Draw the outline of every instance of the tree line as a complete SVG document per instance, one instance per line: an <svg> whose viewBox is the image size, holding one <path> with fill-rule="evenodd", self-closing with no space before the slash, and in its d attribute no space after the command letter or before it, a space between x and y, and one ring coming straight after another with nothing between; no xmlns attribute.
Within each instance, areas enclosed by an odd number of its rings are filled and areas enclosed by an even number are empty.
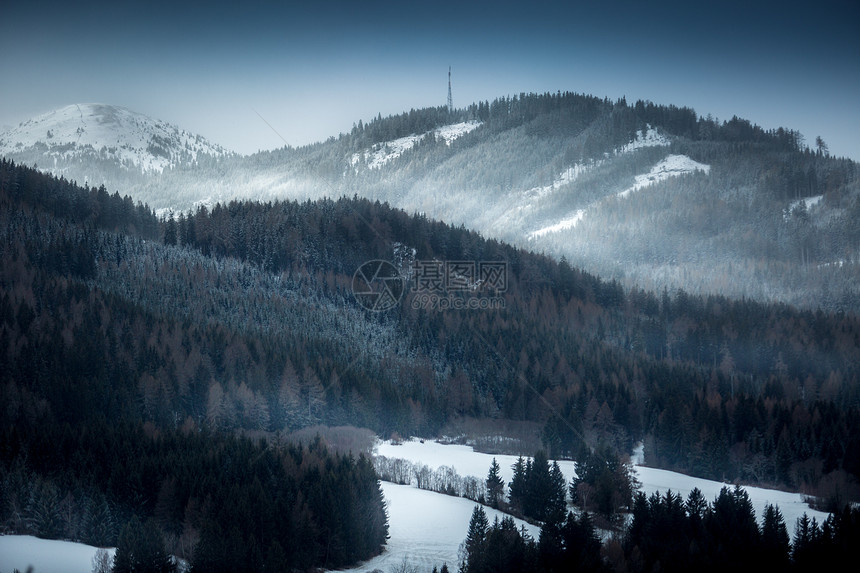
<svg viewBox="0 0 860 573"><path fill-rule="evenodd" d="M163 546L166 553L188 560L196 571L310 570L317 567L339 567L372 557L381 551L387 537L387 518L377 476L370 459L330 453L321 441L300 445L272 440L252 440L219 433L164 429L131 421L109 423L95 412L90 420L76 424L59 424L44 420L33 426L20 422L2 427L3 446L0 471L0 523L6 532L82 542L97 546L118 546L117 568L124 554L141 550L134 544ZM152 531L143 536L138 530L145 525Z"/></svg>
<svg viewBox="0 0 860 573"><path fill-rule="evenodd" d="M489 572L552 571L626 572L759 570L814 571L837 569L850 561L854 551L852 544L860 533L860 509L846 507L819 523L804 514L795 525L793 538L789 538L788 529L778 507L768 504L759 525L746 490L724 487L712 502L708 502L697 488L685 499L669 490L664 495L637 493L632 510L632 522L603 542L589 512L569 512L561 520L553 519L543 523L537 541L523 528L518 528L510 516L490 524L482 506L478 505L473 511L463 548L463 559L460 570L465 573Z"/></svg>

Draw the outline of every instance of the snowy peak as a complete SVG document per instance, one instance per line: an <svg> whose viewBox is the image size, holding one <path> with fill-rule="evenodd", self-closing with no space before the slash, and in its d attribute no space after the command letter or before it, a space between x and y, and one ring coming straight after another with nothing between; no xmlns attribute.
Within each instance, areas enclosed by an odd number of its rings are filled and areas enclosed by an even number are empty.
<svg viewBox="0 0 860 573"><path fill-rule="evenodd" d="M203 154L218 157L233 154L222 147L172 125L121 107L102 104L74 104L38 116L0 135L0 155L33 159L38 155L54 162L55 168L68 161L95 160L114 162L126 169L144 172L160 172L167 168L192 164ZM44 158L38 162L44 164Z"/></svg>

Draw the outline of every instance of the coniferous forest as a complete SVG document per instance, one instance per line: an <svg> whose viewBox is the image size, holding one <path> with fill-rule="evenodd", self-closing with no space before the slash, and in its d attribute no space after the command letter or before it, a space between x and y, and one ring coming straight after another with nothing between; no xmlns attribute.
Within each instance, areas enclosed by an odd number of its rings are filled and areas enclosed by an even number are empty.
<svg viewBox="0 0 860 573"><path fill-rule="evenodd" d="M107 545L162 537L164 550L189 560L194 570L306 570L351 564L380 552L387 536L387 519L375 469L362 452L335 453L321 439L301 444L284 440L286 432L319 424L364 426L380 434L433 435L453 419L519 420L539 423L548 457L586 459L591 452L625 453L642 440L650 464L706 477L797 489L814 496L822 509L837 512L858 496L860 469L860 320L853 313L801 310L785 305L672 292L652 293L598 278L567 264L367 199L226 203L159 220L148 207L102 189L89 189L4 160L0 161L0 402L4 409L0 429L0 525L5 530ZM504 261L507 288L483 293L504 299L503 309L448 312L412 305L417 293L407 290L401 304L386 313L367 312L352 295L353 274L363 262L413 250L416 260ZM664 556L637 529L637 519L669 513L677 520L694 519L670 498L634 500L629 546L620 547L629 563L697 563L719 549L696 537L701 554ZM510 493L525 515L556 524L563 548L594 545L587 518L565 516ZM529 544L505 522L482 527L473 541L477 571L482 544ZM562 556L536 556L548 570L564 569ZM728 492L726 506L744 504L738 493Z"/></svg>
<svg viewBox="0 0 860 573"><path fill-rule="evenodd" d="M343 455L330 451L319 439L303 445L233 434L205 411L208 387L202 378L179 392L175 363L166 370L167 348L200 352L203 341L223 340L228 331L214 326L199 331L188 323L145 308L97 286L104 252L120 264L128 240L142 246L158 236L158 222L149 209L98 189L86 190L4 162L2 166L4 220L2 401L4 408L0 442L0 518L3 530L119 548L114 571L149 570L129 556L174 554L191 562L194 571L284 571L343 566L378 554L387 538L387 517L376 473L365 454ZM187 417L164 401L185 401ZM181 337L165 345L156 340L170 332ZM227 348L217 345L208 356L221 355ZM155 403L144 397L154 391Z"/></svg>
<svg viewBox="0 0 860 573"><path fill-rule="evenodd" d="M772 505L766 507L761 525L757 523L748 494L741 487L724 487L714 502L708 503L697 488L685 499L673 492L648 496L641 492L636 496L632 509L632 519L622 533L603 541L591 513L556 512L547 516L536 540L508 516L490 523L482 506L475 506L463 545L465 555L461 570L465 573L543 572L584 571L592 573L618 571L653 572L714 571L837 571L851 561L855 543L860 533L860 510L846 507L819 523L803 515L790 539L786 524L778 508Z"/></svg>

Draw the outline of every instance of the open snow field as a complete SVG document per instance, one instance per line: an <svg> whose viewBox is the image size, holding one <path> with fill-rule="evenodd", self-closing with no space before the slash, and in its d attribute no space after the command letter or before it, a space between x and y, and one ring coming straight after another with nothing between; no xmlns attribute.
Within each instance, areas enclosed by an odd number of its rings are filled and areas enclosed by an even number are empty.
<svg viewBox="0 0 860 573"><path fill-rule="evenodd" d="M460 544L465 540L471 515L476 503L469 500L421 490L416 487L382 482L382 487L388 506L390 539L384 552L381 555L347 571L372 571L376 568L388 573L406 561L423 573L431 571L434 566L440 568L446 562L450 571L456 571L458 567L458 552ZM539 535L539 528L520 520L515 520L518 526L524 526L536 540ZM506 515L498 511L484 507L491 524L497 517L501 520Z"/></svg>
<svg viewBox="0 0 860 573"><path fill-rule="evenodd" d="M24 573L32 566L33 573L90 573L92 569L92 560L98 548L83 544L54 540L45 540L30 536L11 535L13 536L0 536L0 573L11 573L15 568ZM109 549L109 553L112 560L115 549Z"/></svg>
<svg viewBox="0 0 860 573"><path fill-rule="evenodd" d="M500 465L500 472L507 485L513 475L512 466L518 457L509 455L493 455L474 452L470 446L460 445L445 445L429 441L410 440L394 446L388 440L378 444L376 453L391 458L400 458L427 465L433 470L441 466L452 466L460 476L472 476L485 479L494 456ZM707 501L712 502L717 496L721 488L732 484L692 477L679 473L636 465L635 470L644 492L649 495L656 491L662 494L669 490L680 494L685 498L693 488L698 487ZM749 495L760 521L766 504L776 504L783 515L790 536L793 536L795 521L805 513L821 522L829 514L811 509L803 500L801 494L755 487L744 487ZM576 475L573 461L558 461L568 483ZM641 452L634 459L641 459Z"/></svg>

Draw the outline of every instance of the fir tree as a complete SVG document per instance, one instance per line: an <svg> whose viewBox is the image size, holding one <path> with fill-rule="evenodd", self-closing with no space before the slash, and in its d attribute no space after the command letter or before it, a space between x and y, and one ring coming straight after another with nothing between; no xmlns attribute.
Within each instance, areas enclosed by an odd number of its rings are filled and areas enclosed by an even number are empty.
<svg viewBox="0 0 860 573"><path fill-rule="evenodd" d="M123 529L119 537L117 548L114 558L114 573L175 573L175 565L171 557L166 552L161 534L153 522L149 521L145 524L141 524L140 520L135 516Z"/></svg>
<svg viewBox="0 0 860 573"><path fill-rule="evenodd" d="M486 485L488 497L489 505L494 508L498 508L501 502L503 502L505 482L500 475L500 466L494 457L486 479Z"/></svg>
<svg viewBox="0 0 860 573"><path fill-rule="evenodd" d="M473 573L481 570L480 564L482 559L483 551L483 546L486 540L489 523L487 516L482 506L476 505L473 511L470 521L465 544L465 562L462 570L466 573Z"/></svg>
<svg viewBox="0 0 860 573"><path fill-rule="evenodd" d="M524 500L526 493L526 470L527 466L525 461L521 455L512 466L513 474L509 487L509 497L512 508L517 512L522 512Z"/></svg>
<svg viewBox="0 0 860 573"><path fill-rule="evenodd" d="M768 504L765 509L761 531L762 547L762 559L776 570L787 570L790 560L790 540L783 517L778 507Z"/></svg>

